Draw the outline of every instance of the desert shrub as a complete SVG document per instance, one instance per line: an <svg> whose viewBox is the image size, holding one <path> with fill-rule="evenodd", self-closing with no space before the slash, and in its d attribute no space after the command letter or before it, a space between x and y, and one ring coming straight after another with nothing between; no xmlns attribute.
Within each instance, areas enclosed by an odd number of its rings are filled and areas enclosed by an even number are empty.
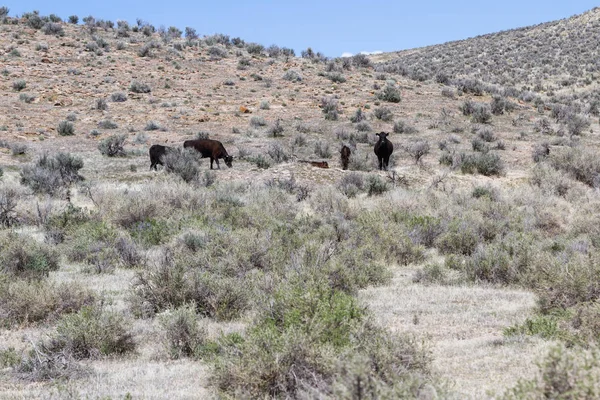
<svg viewBox="0 0 600 400"><path fill-rule="evenodd" d="M74 124L72 122L65 120L64 120L59 123L57 127L57 131L60 136L70 136L75 134Z"/></svg>
<svg viewBox="0 0 600 400"><path fill-rule="evenodd" d="M336 121L338 119L338 115L339 111L337 98L329 97L321 97L321 108L326 120Z"/></svg>
<svg viewBox="0 0 600 400"><path fill-rule="evenodd" d="M83 166L83 160L68 153L58 153L56 156L52 157L45 153L32 163L23 167L20 174L21 178L21 183L31 188L34 192L43 193L54 194L76 182L83 180L83 176L79 175L79 171Z"/></svg>
<svg viewBox="0 0 600 400"><path fill-rule="evenodd" d="M151 89L149 85L135 80L130 84L129 89L130 91L136 93L150 93Z"/></svg>
<svg viewBox="0 0 600 400"><path fill-rule="evenodd" d="M490 149L489 145L487 145L484 141L479 138L473 138L471 142L472 146L472 149L477 152L487 153Z"/></svg>
<svg viewBox="0 0 600 400"><path fill-rule="evenodd" d="M4 228L8 228L16 224L18 221L16 208L21 197L21 193L17 187L13 186L5 185L0 185L0 226Z"/></svg>
<svg viewBox="0 0 600 400"><path fill-rule="evenodd" d="M2 239L2 251L0 254L0 263L3 273L18 277L39 279L48 275L50 271L58 270L59 266L59 255L54 249L44 244L38 243L32 238L28 238L22 237L14 233L12 233Z"/></svg>
<svg viewBox="0 0 600 400"><path fill-rule="evenodd" d="M266 126L267 124L266 120L261 116L253 116L250 120L250 126L257 128L258 127Z"/></svg>
<svg viewBox="0 0 600 400"><path fill-rule="evenodd" d="M356 128L358 132L368 132L372 131L372 128L368 121L364 120L356 124Z"/></svg>
<svg viewBox="0 0 600 400"><path fill-rule="evenodd" d="M486 176L501 175L504 173L504 164L499 156L495 153L490 151L490 152L467 154L460 154L457 160L453 160L452 156L450 160L454 166L456 162L463 173L479 173Z"/></svg>
<svg viewBox="0 0 600 400"><path fill-rule="evenodd" d="M198 157L198 153L193 149L175 149L177 150L167 152L163 158L165 169L168 172L174 173L178 175L186 182L191 182L197 179L199 174Z"/></svg>
<svg viewBox="0 0 600 400"><path fill-rule="evenodd" d="M93 104L93 108L96 110L102 111L106 111L108 109L108 105L105 99L101 98L100 99L96 99Z"/></svg>
<svg viewBox="0 0 600 400"><path fill-rule="evenodd" d="M269 147L267 151L267 154L277 163L285 162L288 161L289 157L287 153L286 153L281 145L277 143L272 143Z"/></svg>
<svg viewBox="0 0 600 400"><path fill-rule="evenodd" d="M326 158L327 159L331 157L331 152L330 148L329 143L324 141L319 140L315 142L314 151L314 153L318 156L322 158Z"/></svg>
<svg viewBox="0 0 600 400"><path fill-rule="evenodd" d="M293 70L290 70L286 71L282 78L282 79L293 82L298 82L302 81L302 77L297 71Z"/></svg>
<svg viewBox="0 0 600 400"><path fill-rule="evenodd" d="M117 129L118 127L118 126L115 122L108 119L104 120L102 120L98 122L98 128L105 129Z"/></svg>
<svg viewBox="0 0 600 400"><path fill-rule="evenodd" d="M219 46L212 46L208 48L208 53L211 57L211 59L216 60L224 58L228 57L227 56L227 50Z"/></svg>
<svg viewBox="0 0 600 400"><path fill-rule="evenodd" d="M246 157L247 161L253 163L259 168L263 169L267 169L271 167L271 164L268 159L261 154L257 154L252 156Z"/></svg>
<svg viewBox="0 0 600 400"><path fill-rule="evenodd" d="M163 129L159 124L154 121L148 121L145 126L144 129L146 131L150 131L163 130Z"/></svg>
<svg viewBox="0 0 600 400"><path fill-rule="evenodd" d="M33 102L35 100L35 96L33 95L27 94L25 93L21 93L19 96L19 100L29 104Z"/></svg>
<svg viewBox="0 0 600 400"><path fill-rule="evenodd" d="M372 64L367 55L359 53L351 57L352 64L357 67L361 67L366 68L371 66Z"/></svg>
<svg viewBox="0 0 600 400"><path fill-rule="evenodd" d="M64 30L61 24L52 22L48 22L41 28L42 32L47 35L53 35L64 36L65 34Z"/></svg>
<svg viewBox="0 0 600 400"><path fill-rule="evenodd" d="M506 108L508 101L505 97L495 95L492 99L490 105L490 110L492 114L497 115L502 115L506 109Z"/></svg>
<svg viewBox="0 0 600 400"><path fill-rule="evenodd" d="M477 103L474 102L470 99L466 99L459 107L459 108L463 115L467 116L471 116L475 111L477 107Z"/></svg>
<svg viewBox="0 0 600 400"><path fill-rule="evenodd" d="M346 78L339 72L331 72L327 74L327 78L333 82L336 83L342 83L346 82Z"/></svg>
<svg viewBox="0 0 600 400"><path fill-rule="evenodd" d="M102 356L125 354L131 352L136 348L132 333L127 330L125 319L121 313L104 310L99 306L85 306L76 313L64 315L58 323L55 333L51 339L50 346L54 351L65 351L76 359L98 358Z"/></svg>
<svg viewBox="0 0 600 400"><path fill-rule="evenodd" d="M504 244L498 245L494 243L489 245L479 245L470 257L466 259L464 270L468 280L478 282L485 282L507 284L518 283L522 278L520 274L526 272L519 269L519 264L512 261L513 256L509 250L515 250L508 248Z"/></svg>
<svg viewBox="0 0 600 400"><path fill-rule="evenodd" d="M284 128L281 124L281 119L278 118L273 125L268 128L268 134L273 137L279 137L283 136L282 133L284 132Z"/></svg>
<svg viewBox="0 0 600 400"><path fill-rule="evenodd" d="M13 82L12 85L13 90L18 91L20 91L24 89L27 85L26 81L22 79L21 79Z"/></svg>
<svg viewBox="0 0 600 400"><path fill-rule="evenodd" d="M366 119L366 115L365 114L362 110L361 108L358 108L354 114L350 117L350 121L353 123L357 123L362 121Z"/></svg>
<svg viewBox="0 0 600 400"><path fill-rule="evenodd" d="M188 304L172 310L167 310L159 315L160 324L164 330L164 336L165 345L169 354L172 359L178 359L182 357L196 357L201 354L205 343L207 334L206 330L200 327L197 314L194 306Z"/></svg>
<svg viewBox="0 0 600 400"><path fill-rule="evenodd" d="M577 347L569 349L561 344L552 348L543 361L538 364L538 370L535 378L527 380L521 378L514 387L507 390L501 398L506 400L551 398L552 399L591 399L600 396L600 353L596 345L586 349L586 348Z"/></svg>
<svg viewBox="0 0 600 400"><path fill-rule="evenodd" d="M438 247L440 251L446 254L453 254L472 255L481 239L480 235L475 226L467 221L454 219L448 225L444 232L439 236L435 242L436 247Z"/></svg>
<svg viewBox="0 0 600 400"><path fill-rule="evenodd" d="M72 24L78 24L79 20L79 17L76 15L72 15L68 17L68 22Z"/></svg>
<svg viewBox="0 0 600 400"><path fill-rule="evenodd" d="M367 178L367 183L366 183L368 195L371 196L376 195L380 195L388 191L389 187L383 178L378 175L369 175Z"/></svg>
<svg viewBox="0 0 600 400"><path fill-rule="evenodd" d="M448 271L443 264L439 263L428 263L420 269L416 271L413 277L413 283L430 284L439 284L443 285L448 283Z"/></svg>
<svg viewBox="0 0 600 400"><path fill-rule="evenodd" d="M123 102L127 101L127 95L124 93L120 92L116 92L116 93L111 94L111 101L114 102Z"/></svg>
<svg viewBox="0 0 600 400"><path fill-rule="evenodd" d="M472 114L472 121L476 123L478 123L487 124L491 122L492 115L489 106L486 104L478 104Z"/></svg>
<svg viewBox="0 0 600 400"><path fill-rule="evenodd" d="M571 148L551 153L549 157L551 165L555 168L566 172L571 175L575 179L592 187L600 187L600 159L595 152L584 150Z"/></svg>
<svg viewBox="0 0 600 400"><path fill-rule="evenodd" d="M349 198L353 198L354 197L365 189L365 181L363 175L355 172L349 173L344 175L338 185L341 192Z"/></svg>
<svg viewBox="0 0 600 400"><path fill-rule="evenodd" d="M197 313L219 320L230 320L238 317L249 308L249 294L244 282L237 278L231 278L189 269L175 260L171 255L165 254L157 265L144 271L138 273L133 285L132 309L136 315L147 316L172 308L177 308L186 304L193 304Z"/></svg>
<svg viewBox="0 0 600 400"><path fill-rule="evenodd" d="M493 142L497 140L497 138L494 133L492 129L488 127L481 127L481 128L477 130L477 136L481 139L486 142Z"/></svg>
<svg viewBox="0 0 600 400"><path fill-rule="evenodd" d="M19 378L29 381L50 381L76 379L81 377L87 375L89 371L77 363L73 356L66 351L54 348L51 343L40 342L40 343L32 343L32 348L27 354L25 354L14 368Z"/></svg>
<svg viewBox="0 0 600 400"><path fill-rule="evenodd" d="M376 94L378 99L389 102L398 103L401 101L401 94L399 89L397 88L392 84L387 84L384 89Z"/></svg>
<svg viewBox="0 0 600 400"><path fill-rule="evenodd" d="M423 140L419 140L410 144L405 147L405 151L413 158L416 164L422 163L422 158L426 156L430 151L430 147L429 142Z"/></svg>
<svg viewBox="0 0 600 400"><path fill-rule="evenodd" d="M548 142L544 142L534 146L534 148L532 152L532 157L534 162L538 163L544 160L549 156L550 152L550 146Z"/></svg>
<svg viewBox="0 0 600 400"><path fill-rule="evenodd" d="M393 118L393 114L391 110L387 107L379 107L374 110L374 114L377 119L387 122L391 121Z"/></svg>
<svg viewBox="0 0 600 400"><path fill-rule="evenodd" d="M266 100L262 100L264 101L261 101L259 108L265 110L269 110L270 108L270 103Z"/></svg>
<svg viewBox="0 0 600 400"><path fill-rule="evenodd" d="M101 154L110 157L123 157L127 155L124 149L124 143L127 137L127 134L116 134L104 139L99 143L98 148Z"/></svg>
<svg viewBox="0 0 600 400"><path fill-rule="evenodd" d="M0 18L6 18L8 16L9 12L10 11L8 7L4 6L1 6L3 7L0 7Z"/></svg>
<svg viewBox="0 0 600 400"><path fill-rule="evenodd" d="M577 114L571 114L567 117L566 122L567 128L569 135L573 136L576 135L581 135L585 129L587 129L591 126L589 119L581 115Z"/></svg>
<svg viewBox="0 0 600 400"><path fill-rule="evenodd" d="M57 284L41 280L28 281L24 280L10 280L0 278L0 313L2 317L1 324L5 329L17 325L28 324L54 320L63 314L76 312L83 307L95 304L96 298L93 292L75 283L67 283Z"/></svg>
<svg viewBox="0 0 600 400"><path fill-rule="evenodd" d="M413 134L417 132L418 132L416 128L408 123L404 121L399 120L394 123L393 130L394 133L405 134Z"/></svg>

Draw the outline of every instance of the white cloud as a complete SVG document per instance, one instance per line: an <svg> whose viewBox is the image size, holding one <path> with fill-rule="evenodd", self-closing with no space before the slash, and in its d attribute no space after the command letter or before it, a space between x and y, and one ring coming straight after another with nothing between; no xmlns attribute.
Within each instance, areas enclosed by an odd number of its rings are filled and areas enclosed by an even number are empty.
<svg viewBox="0 0 600 400"><path fill-rule="evenodd" d="M383 54L383 51L377 50L375 51L361 51L360 54L369 55ZM343 52L341 56L342 57L351 57L355 54L348 52Z"/></svg>

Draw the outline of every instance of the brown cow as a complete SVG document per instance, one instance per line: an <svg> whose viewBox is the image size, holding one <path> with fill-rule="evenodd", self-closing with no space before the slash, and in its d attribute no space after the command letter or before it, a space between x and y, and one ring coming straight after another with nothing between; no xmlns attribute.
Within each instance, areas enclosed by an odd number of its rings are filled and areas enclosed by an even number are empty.
<svg viewBox="0 0 600 400"><path fill-rule="evenodd" d="M233 156L228 155L228 154L222 143L220 141L209 139L198 139L194 140L188 140L183 143L184 148L192 147L202 155L202 157L210 157L210 169L213 169L213 161L216 161L218 170L220 168L219 160L220 158L224 159L226 165L231 168L232 166Z"/></svg>
<svg viewBox="0 0 600 400"><path fill-rule="evenodd" d="M351 150L348 146L344 145L343 145L340 151L341 161L342 166L343 170L347 170L348 168L350 158L351 154Z"/></svg>

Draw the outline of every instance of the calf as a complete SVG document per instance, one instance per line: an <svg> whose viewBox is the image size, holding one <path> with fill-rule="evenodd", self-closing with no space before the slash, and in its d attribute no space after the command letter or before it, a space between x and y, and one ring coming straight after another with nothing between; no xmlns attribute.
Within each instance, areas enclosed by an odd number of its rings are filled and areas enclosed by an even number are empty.
<svg viewBox="0 0 600 400"><path fill-rule="evenodd" d="M344 145L343 145L340 151L341 161L342 166L343 170L347 170L348 169L349 161L351 154L351 150L348 146Z"/></svg>
<svg viewBox="0 0 600 400"><path fill-rule="evenodd" d="M374 151L377 156L379 163L379 170L388 170L389 158L393 151L393 144L386 138L390 134L383 132L375 134L380 138L374 147Z"/></svg>
<svg viewBox="0 0 600 400"><path fill-rule="evenodd" d="M165 166L162 159L168 151L169 152L176 150L172 147L155 144L150 147L149 152L151 164L150 166L150 170L157 170L157 165L159 164Z"/></svg>
<svg viewBox="0 0 600 400"><path fill-rule="evenodd" d="M188 140L183 143L184 148L192 147L202 155L202 157L210 157L210 169L213 169L213 161L216 161L218 169L220 169L219 160L220 158L224 159L226 165L231 168L232 166L233 156L228 155L228 154L222 143L220 141L209 139L198 139L194 140Z"/></svg>

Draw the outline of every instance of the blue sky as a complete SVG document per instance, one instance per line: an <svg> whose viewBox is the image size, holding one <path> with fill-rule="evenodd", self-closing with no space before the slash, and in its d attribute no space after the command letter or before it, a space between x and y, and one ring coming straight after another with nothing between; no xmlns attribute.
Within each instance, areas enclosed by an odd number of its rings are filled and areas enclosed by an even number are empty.
<svg viewBox="0 0 600 400"><path fill-rule="evenodd" d="M294 49L297 54L309 47L332 58L347 53L402 50L467 38L479 35L561 19L589 10L598 5L597 1L505 0L495 1L477 0L393 1L373 0L369 1L335 0L268 1L264 0L229 1L138 0L128 1L102 0L96 1L0 0L0 4L9 8L11 17L38 9L42 15L56 14L64 19L71 15L82 17L91 15L98 19L127 21L133 24L140 18L156 26L175 26L183 31L186 26L192 27L201 35L222 33L267 46L273 44Z"/></svg>

